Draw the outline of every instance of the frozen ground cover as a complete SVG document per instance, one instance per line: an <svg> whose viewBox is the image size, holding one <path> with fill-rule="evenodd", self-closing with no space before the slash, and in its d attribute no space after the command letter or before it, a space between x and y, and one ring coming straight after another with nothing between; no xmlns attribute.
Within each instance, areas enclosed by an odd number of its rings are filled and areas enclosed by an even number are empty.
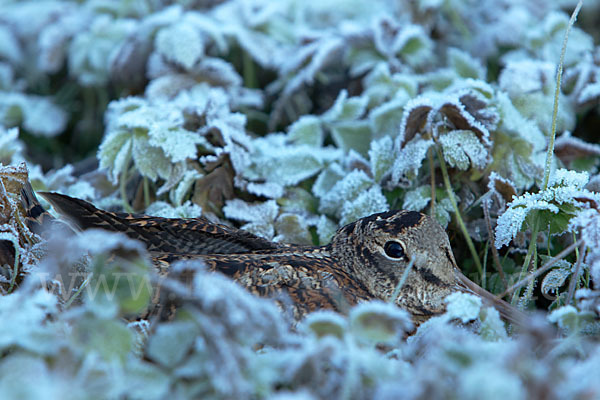
<svg viewBox="0 0 600 400"><path fill-rule="evenodd" d="M319 1L269 0L2 1L0 9L0 398L262 398L285 399L342 398L598 398L600 358L600 145L597 134L600 90L600 31L597 23L600 1L586 0L569 37L555 121L553 115L557 67L574 0L524 2L519 0ZM172 265L173 276L193 269L197 274L189 287L160 279L141 243L99 230L75 235L59 227L47 244L25 226L19 196L21 187L28 178L36 190L56 191L83 198L102 208L172 217L206 216L282 243L326 244L339 226L375 212L403 208L432 214L447 230L460 267L473 281L531 314L524 328L507 327L496 312L469 295L450 295L446 314L432 319L414 331L408 313L384 302L364 303L342 315L320 310L296 326L268 300L256 298L225 278L205 272L201 262ZM140 320L159 281L164 292L179 300L182 307L173 321ZM546 160L555 126L556 138L548 170Z"/></svg>

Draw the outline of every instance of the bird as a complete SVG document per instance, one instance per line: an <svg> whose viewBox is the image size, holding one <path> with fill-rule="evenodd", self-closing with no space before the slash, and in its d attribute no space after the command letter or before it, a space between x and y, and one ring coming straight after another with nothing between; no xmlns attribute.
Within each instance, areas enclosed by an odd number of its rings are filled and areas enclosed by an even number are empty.
<svg viewBox="0 0 600 400"><path fill-rule="evenodd" d="M98 228L125 234L144 243L159 271L168 274L170 265L179 260L201 260L209 270L226 275L255 295L274 299L281 308L298 323L310 312L327 309L346 314L355 304L372 300L391 302L409 312L416 327L433 317L443 314L446 309L445 298L455 292L471 293L481 298L485 304L495 307L506 320L519 324L524 318L523 313L480 287L462 274L455 259L445 229L433 218L417 211L399 210L377 213L357 220L338 229L329 244L318 246L295 245L273 242L243 230L212 222L203 217L187 219L158 217L145 215L104 211L86 201L58 193L40 192L62 218L66 219L78 229ZM28 222L32 229L39 229L40 221L51 218L30 189L23 189L22 196Z"/></svg>

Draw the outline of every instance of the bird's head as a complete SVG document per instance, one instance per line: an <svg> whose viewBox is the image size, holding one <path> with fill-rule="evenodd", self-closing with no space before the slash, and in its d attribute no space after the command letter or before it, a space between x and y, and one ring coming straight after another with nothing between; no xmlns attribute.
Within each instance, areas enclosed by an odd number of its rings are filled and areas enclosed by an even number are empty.
<svg viewBox="0 0 600 400"><path fill-rule="evenodd" d="M458 271L446 232L434 219L422 213L411 211L391 211L375 214L358 220L339 229L332 240L331 251L345 269L363 283L375 297L388 301L392 300L397 304L413 314L416 320L444 312L444 297L460 288L457 279Z"/></svg>

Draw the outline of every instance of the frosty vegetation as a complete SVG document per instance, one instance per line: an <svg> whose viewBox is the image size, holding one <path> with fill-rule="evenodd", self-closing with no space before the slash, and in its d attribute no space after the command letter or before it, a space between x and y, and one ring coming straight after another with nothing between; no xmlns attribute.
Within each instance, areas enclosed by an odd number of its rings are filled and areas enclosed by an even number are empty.
<svg viewBox="0 0 600 400"><path fill-rule="evenodd" d="M547 188L543 183L547 151L551 135L557 65L574 0L540 2L443 0L395 1L332 0L328 1L264 0L0 1L0 254L0 372L0 398L206 398L339 399L456 398L467 399L600 398L600 191L598 126L600 89L599 1L587 0L569 37L556 119L556 141ZM200 261L173 264L169 277L193 270L195 278L188 286L158 275L141 243L96 229L77 234L59 226L48 243L26 228L20 203L20 187L29 179L36 190L56 191L84 199L106 209L188 218L204 215L279 242L324 245L340 226L375 212L404 208L432 214L447 229L460 269L475 282L530 314L522 329L505 325L496 311L466 293L447 297L447 313L427 321L411 337L412 323L406 311L384 302L362 303L343 315L321 310L296 326L270 300L256 298L225 277L206 272ZM159 281L162 295L177 299L180 308L175 319L161 322L136 318L146 311Z"/></svg>

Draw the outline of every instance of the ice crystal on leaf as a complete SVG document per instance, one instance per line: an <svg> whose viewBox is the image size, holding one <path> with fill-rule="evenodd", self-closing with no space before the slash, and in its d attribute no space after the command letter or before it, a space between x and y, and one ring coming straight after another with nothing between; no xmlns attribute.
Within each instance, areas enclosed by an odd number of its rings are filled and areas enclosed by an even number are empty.
<svg viewBox="0 0 600 400"><path fill-rule="evenodd" d="M279 212L279 207L273 199L263 203L249 204L239 199L234 199L227 202L223 210L226 217L232 219L247 222L242 228L265 238L272 239L275 234L273 224Z"/></svg>
<svg viewBox="0 0 600 400"><path fill-rule="evenodd" d="M547 273L544 277L542 281L541 290L543 294L550 295L557 294L559 289L563 286L567 278L573 273L572 269L573 265L565 260L559 260L553 268L552 270ZM542 255L539 256L544 263L549 261L551 257Z"/></svg>
<svg viewBox="0 0 600 400"><path fill-rule="evenodd" d="M463 293L454 293L446 297L445 301L448 305L447 306L446 316L450 319L458 319L465 323L474 320L478 318L482 303L481 298L474 295Z"/></svg>
<svg viewBox="0 0 600 400"><path fill-rule="evenodd" d="M110 66L120 46L128 35L135 29L136 24L133 20L127 19L114 19L107 15L98 15L91 23L88 31L85 31L75 36L69 47L69 69L70 73L77 77L78 81L84 86L104 85L108 80L110 76Z"/></svg>
<svg viewBox="0 0 600 400"><path fill-rule="evenodd" d="M333 180L329 182L333 185L328 188L318 189L316 194L321 198L319 209L321 212L341 217L342 208L346 201L356 199L362 193L370 187L373 183L372 179L363 171L359 170L354 170L339 180ZM318 194L319 192L323 195Z"/></svg>
<svg viewBox="0 0 600 400"><path fill-rule="evenodd" d="M570 225L572 229L580 229L582 239L584 240L589 250L584 261L589 265L592 278L595 283L600 281L600 249L598 245L600 242L600 213L596 207L580 211L577 216L571 220Z"/></svg>
<svg viewBox="0 0 600 400"><path fill-rule="evenodd" d="M387 200L383 194L381 188L377 185L375 185L360 194L352 200L348 199L345 201L341 211L340 220L340 224L344 225L354 221L360 218L368 216L375 213L383 212L389 210L389 206Z"/></svg>
<svg viewBox="0 0 600 400"><path fill-rule="evenodd" d="M484 169L489 161L489 154L484 145L480 142L472 131L466 130L451 131L439 137L439 141L443 150L444 157L450 166L463 170L467 170L471 166L477 169Z"/></svg>
<svg viewBox="0 0 600 400"><path fill-rule="evenodd" d="M551 131L552 113L538 113L540 109L552 110L554 95L555 61L549 62L526 60L510 61L502 72L499 78L500 88L508 92L513 104L525 118L535 121L539 128L548 135ZM558 110L557 121L557 131L572 130L575 124L573 104L560 95L559 100L562 105Z"/></svg>
<svg viewBox="0 0 600 400"><path fill-rule="evenodd" d="M198 205L191 202L192 201L187 201L179 206L175 207L168 203L158 201L151 204L145 211L149 215L153 215L162 217L167 218L194 218L198 217L202 215L202 209Z"/></svg>
<svg viewBox="0 0 600 400"><path fill-rule="evenodd" d="M18 139L19 135L19 131L17 127L9 129L0 126L0 163L6 165L15 164L24 161L24 154L23 156L24 146L23 142Z"/></svg>
<svg viewBox="0 0 600 400"><path fill-rule="evenodd" d="M102 168L107 168L113 182L117 182L118 176L129 169L129 160L132 159L138 171L144 176L154 180L160 178L167 180L168 188L175 186L184 176L185 169L176 170L177 165L187 160L197 158L197 146L213 149L203 135L211 128L218 128L223 135L230 136L229 130L239 128L228 124L228 120L218 119L219 108L228 106L217 100L224 95L217 90L212 91L199 88L188 92L183 92L171 102L167 103L159 99L155 101L132 97L110 103L107 115L107 132L98 154ZM205 116L207 125L201 126L195 132L186 128L189 119L201 115ZM215 99L209 98L212 94Z"/></svg>
<svg viewBox="0 0 600 400"><path fill-rule="evenodd" d="M420 137L416 137L403 145L400 145L400 139L395 141L396 156L391 171L391 185L400 185L415 178L426 156L429 149L434 143L431 139L425 140Z"/></svg>
<svg viewBox="0 0 600 400"><path fill-rule="evenodd" d="M413 328L413 324L408 313L392 304L374 301L361 304L352 309L350 316L350 323L353 334L360 340L364 340L368 342L383 343L393 343L405 332L410 332Z"/></svg>
<svg viewBox="0 0 600 400"><path fill-rule="evenodd" d="M252 163L242 176L254 180L263 180L267 182L284 186L292 186L316 174L328 164L339 159L341 155L339 150L331 148L320 148L307 145L298 145L294 146L286 145L274 135L262 139L254 140L254 150L251 154Z"/></svg>
<svg viewBox="0 0 600 400"><path fill-rule="evenodd" d="M51 99L44 97L14 92L4 92L0 97L0 123L7 127L19 125L24 129L38 136L55 136L61 133L65 128L67 121L67 115L63 110L53 103Z"/></svg>
<svg viewBox="0 0 600 400"><path fill-rule="evenodd" d="M309 314L303 322L303 328L320 338L329 335L342 339L348 328L346 319L336 313L329 311L319 311Z"/></svg>
<svg viewBox="0 0 600 400"><path fill-rule="evenodd" d="M180 23L161 29L157 34L155 41L156 51L167 59L189 70L200 60L204 53L204 48L202 39L194 26L187 23Z"/></svg>
<svg viewBox="0 0 600 400"><path fill-rule="evenodd" d="M567 230L569 221L579 211L584 208L586 199L597 200L598 195L583 188L588 181L588 174L561 169L554 172L548 188L537 193L526 193L513 199L504 213L499 217L496 229L496 247L501 247L508 244L517 233L523 229L523 224L535 215L541 218L540 227L549 228L551 233L560 234ZM527 225L531 226L532 221L530 219Z"/></svg>

